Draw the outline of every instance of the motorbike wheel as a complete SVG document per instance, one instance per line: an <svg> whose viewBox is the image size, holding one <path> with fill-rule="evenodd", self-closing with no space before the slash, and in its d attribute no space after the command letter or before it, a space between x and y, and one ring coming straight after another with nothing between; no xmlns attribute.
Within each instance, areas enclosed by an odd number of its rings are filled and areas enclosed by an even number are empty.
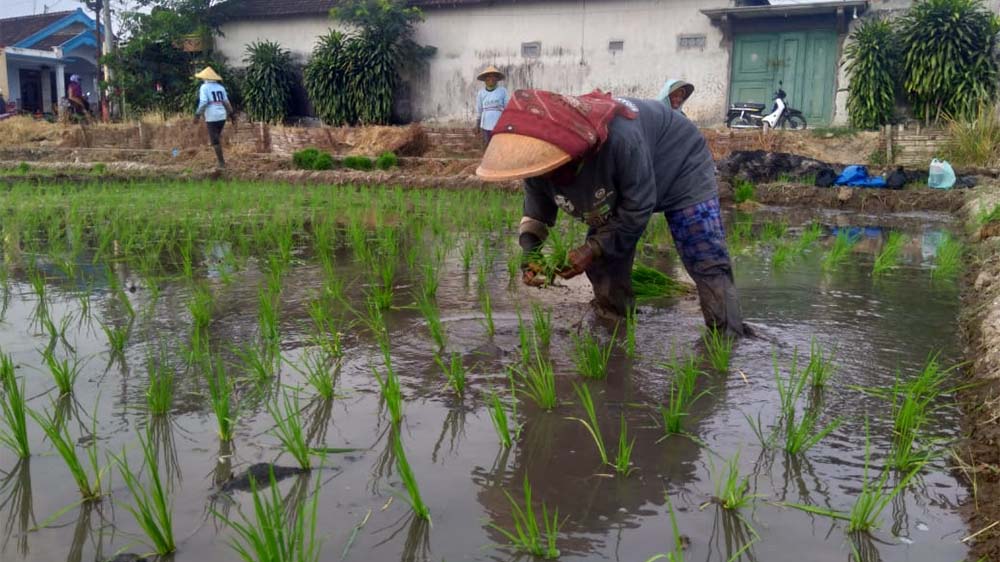
<svg viewBox="0 0 1000 562"><path fill-rule="evenodd" d="M785 128L793 130L801 130L806 129L807 125L805 118L800 115L794 115L787 118L782 125L782 128Z"/></svg>
<svg viewBox="0 0 1000 562"><path fill-rule="evenodd" d="M750 128L753 126L749 119L743 116L738 115L734 115L727 118L725 124L727 128Z"/></svg>

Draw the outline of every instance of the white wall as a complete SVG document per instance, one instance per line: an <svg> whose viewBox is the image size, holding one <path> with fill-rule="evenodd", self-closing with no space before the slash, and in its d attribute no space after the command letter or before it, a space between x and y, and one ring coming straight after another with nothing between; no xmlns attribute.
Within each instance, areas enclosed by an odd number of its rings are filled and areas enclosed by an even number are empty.
<svg viewBox="0 0 1000 562"><path fill-rule="evenodd" d="M580 2L567 1L497 5L425 10L426 21L419 28L416 41L439 48L428 70L414 85L412 98L416 117L473 121L475 94L482 85L474 79L479 70L492 63L508 73L508 89L531 87L570 93L586 93L596 88L631 97L655 97L667 78L682 78L695 84L696 92L684 108L694 121L719 122L723 117L728 90L729 56L720 31L698 9L728 6L727 0L608 0ZM705 49L678 51L677 34L705 34ZM541 41L542 56L537 59L522 58L522 42ZM609 51L609 41L624 41L624 49L616 54Z"/></svg>
<svg viewBox="0 0 1000 562"><path fill-rule="evenodd" d="M216 38L216 46L226 58L229 64L238 67L243 66L246 47L255 41L273 41L290 50L298 62L306 63L319 37L327 33L337 23L326 15L282 18L263 20L250 20L226 23L221 29L224 36Z"/></svg>

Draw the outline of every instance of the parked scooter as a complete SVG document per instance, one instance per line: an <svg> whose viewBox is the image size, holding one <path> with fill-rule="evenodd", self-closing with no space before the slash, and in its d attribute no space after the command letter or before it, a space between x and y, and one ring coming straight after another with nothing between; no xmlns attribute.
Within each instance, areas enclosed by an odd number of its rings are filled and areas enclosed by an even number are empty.
<svg viewBox="0 0 1000 562"><path fill-rule="evenodd" d="M726 117L726 127L731 128L745 129L754 128L777 128L798 130L807 128L806 120L800 111L787 106L785 102L787 95L779 81L779 88L774 94L774 105L770 114L764 115L765 105L760 103L738 102L731 104Z"/></svg>

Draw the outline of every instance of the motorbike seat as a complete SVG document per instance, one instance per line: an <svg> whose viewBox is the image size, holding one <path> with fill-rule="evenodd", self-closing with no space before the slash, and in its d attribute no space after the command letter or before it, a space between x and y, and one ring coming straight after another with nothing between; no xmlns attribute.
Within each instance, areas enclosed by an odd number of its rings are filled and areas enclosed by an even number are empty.
<svg viewBox="0 0 1000 562"><path fill-rule="evenodd" d="M731 105L731 109L746 110L750 110L761 111L765 109L765 104L761 103L741 102L736 102Z"/></svg>

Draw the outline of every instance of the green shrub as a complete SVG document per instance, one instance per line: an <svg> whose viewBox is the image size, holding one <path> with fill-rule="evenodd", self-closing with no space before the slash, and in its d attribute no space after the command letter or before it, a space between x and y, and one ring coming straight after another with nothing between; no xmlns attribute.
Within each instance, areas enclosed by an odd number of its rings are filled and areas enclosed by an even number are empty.
<svg viewBox="0 0 1000 562"><path fill-rule="evenodd" d="M325 152L321 152L315 159L313 163L313 170L331 170L334 166L334 162L333 158L330 154Z"/></svg>
<svg viewBox="0 0 1000 562"><path fill-rule="evenodd" d="M343 163L344 167L356 170L373 170L374 164L371 158L364 156L349 156L343 159Z"/></svg>
<svg viewBox="0 0 1000 562"><path fill-rule="evenodd" d="M739 180L734 188L734 201L737 203L741 203L752 200L755 194L755 187L753 183L745 180Z"/></svg>
<svg viewBox="0 0 1000 562"><path fill-rule="evenodd" d="M288 112L292 88L295 82L291 52L281 47L278 43L264 41L251 43L247 47L244 61L247 65L246 78L243 92L246 110L252 120L270 123L279 123L283 121Z"/></svg>
<svg viewBox="0 0 1000 562"><path fill-rule="evenodd" d="M20 162L16 168L16 171L21 174L26 174L31 171L31 167L28 163L24 162Z"/></svg>
<svg viewBox="0 0 1000 562"><path fill-rule="evenodd" d="M297 168L309 170L314 169L314 167L316 160L321 154L319 150L315 148L308 148L298 151L293 154L293 163Z"/></svg>
<svg viewBox="0 0 1000 562"><path fill-rule="evenodd" d="M103 175L107 170L106 164L102 163L95 163L91 168L91 173L97 175Z"/></svg>
<svg viewBox="0 0 1000 562"><path fill-rule="evenodd" d="M398 158L392 151L386 151L377 158L375 162L375 167L381 170L386 170L398 166Z"/></svg>
<svg viewBox="0 0 1000 562"><path fill-rule="evenodd" d="M870 19L862 22L850 36L851 42L844 50L848 62L847 71L850 76L850 84L848 90L848 109L851 125L863 129L874 129L889 122L893 114L895 103L896 79L898 75L899 59L899 51L891 22L883 19Z"/></svg>

